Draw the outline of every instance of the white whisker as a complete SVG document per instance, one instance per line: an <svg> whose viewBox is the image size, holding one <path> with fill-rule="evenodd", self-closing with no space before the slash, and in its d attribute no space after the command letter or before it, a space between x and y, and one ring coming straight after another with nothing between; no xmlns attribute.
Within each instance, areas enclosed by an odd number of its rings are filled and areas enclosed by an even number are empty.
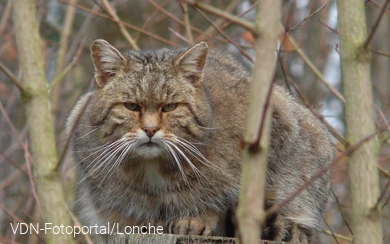
<svg viewBox="0 0 390 244"><path fill-rule="evenodd" d="M86 171L89 167L90 168L83 178L83 179L78 182L77 184L81 183L83 181L95 172L101 168L105 161L106 161L112 157L113 157L116 152L117 149L122 147L124 144L124 140L120 139L108 145L104 148L105 150L93 160L85 167ZM93 155L89 156L82 160L84 160ZM114 151L110 150L114 148ZM108 152L108 154L104 153Z"/></svg>
<svg viewBox="0 0 390 244"><path fill-rule="evenodd" d="M174 143L167 141L166 142L172 146L180 153L190 166L194 172L198 180L199 180L199 176L203 176L206 180L207 179L203 174L203 173L196 168L196 167L190 160L182 151L183 150L179 150L181 149L177 147Z"/></svg>
<svg viewBox="0 0 390 244"><path fill-rule="evenodd" d="M182 138L178 138L177 136L176 140L183 148L184 149L194 157L201 163L206 166L211 168L219 172L219 173L223 173L226 176L234 180L232 176L229 174L224 171L226 170L224 170L213 163L206 158L204 156L196 147L189 142Z"/></svg>
<svg viewBox="0 0 390 244"><path fill-rule="evenodd" d="M173 149L170 146L170 145L165 142L166 148L168 148L168 149L173 157L174 157L175 160L174 160L176 163L183 178L183 179L188 186L189 184L189 183L183 169L177 156Z"/></svg>
<svg viewBox="0 0 390 244"><path fill-rule="evenodd" d="M75 140L79 140L85 137L91 133L97 130L98 129L100 128L98 127L94 129L93 129L82 136L79 137Z"/></svg>
<svg viewBox="0 0 390 244"><path fill-rule="evenodd" d="M104 182L105 178L109 175L113 168L117 168L122 161L124 157L130 148L132 147L133 143L129 143L131 144L124 144L125 148L121 153L114 163L112 165L110 169L103 178L101 182L98 187L100 187L103 182ZM108 162L107 165L109 164Z"/></svg>

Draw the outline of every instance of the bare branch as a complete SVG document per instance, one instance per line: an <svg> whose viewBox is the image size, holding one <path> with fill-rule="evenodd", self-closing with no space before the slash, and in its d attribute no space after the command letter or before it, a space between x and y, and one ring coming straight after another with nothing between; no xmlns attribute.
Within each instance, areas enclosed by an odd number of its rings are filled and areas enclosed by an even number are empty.
<svg viewBox="0 0 390 244"><path fill-rule="evenodd" d="M129 43L134 50L138 51L140 50L137 44L130 34L126 29L123 23L119 18L115 10L109 3L107 0L102 0L104 6L107 11L111 16L113 19L117 24L122 34Z"/></svg>
<svg viewBox="0 0 390 244"><path fill-rule="evenodd" d="M83 48L84 48L86 40L84 39L83 39L80 44L79 48L76 53L71 63L69 63L67 67L56 77L48 87L48 91L58 84L68 72L72 70L77 63L81 56Z"/></svg>
<svg viewBox="0 0 390 244"><path fill-rule="evenodd" d="M387 57L389 57L390 59L390 53L386 53L379 51L376 50L371 48L371 50L372 52L377 54L380 55Z"/></svg>
<svg viewBox="0 0 390 244"><path fill-rule="evenodd" d="M20 93L23 93L23 88L21 84L20 84L18 80L6 66L5 68L5 65L0 62L0 68L3 72L13 83L18 89Z"/></svg>
<svg viewBox="0 0 390 244"><path fill-rule="evenodd" d="M387 0L385 4L383 6L377 20L376 21L371 32L364 45L364 48L367 48L373 37L377 29L382 18L384 13L387 8L388 3L389 5L390 0Z"/></svg>
<svg viewBox="0 0 390 244"><path fill-rule="evenodd" d="M0 36L3 36L3 33L6 27L11 15L11 5L12 1L10 0L8 0L7 6L6 7L3 13L3 16L0 22Z"/></svg>
<svg viewBox="0 0 390 244"><path fill-rule="evenodd" d="M174 30L170 27L167 29L174 34L176 36L188 44L192 45L190 44L193 44L187 39L179 33Z"/></svg>
<svg viewBox="0 0 390 244"><path fill-rule="evenodd" d="M314 12L306 17L300 22L294 26L289 29L289 31L293 31L295 28L299 27L302 23L306 21L315 15L328 5L331 0L328 0L327 2Z"/></svg>
<svg viewBox="0 0 390 244"><path fill-rule="evenodd" d="M26 166L31 187L33 194L34 197L38 207L39 212L42 216L42 211L40 201L37 193L36 186L34 179L34 177L32 171L32 165L30 159L30 154L28 148L28 143L27 140L24 146L25 156Z"/></svg>
<svg viewBox="0 0 390 244"><path fill-rule="evenodd" d="M254 61L249 54L242 49L239 45L230 38L217 26L206 16L200 9L196 8L201 15L217 30L218 30L219 33L225 38L240 51L252 64Z"/></svg>
<svg viewBox="0 0 390 244"><path fill-rule="evenodd" d="M353 232L346 218L343 210L339 200L334 191L333 190L332 188L331 190L332 194L334 197L336 201L336 203L341 214L344 222L350 233L353 235Z"/></svg>
<svg viewBox="0 0 390 244"><path fill-rule="evenodd" d="M374 0L366 0L366 2L370 2L376 6L377 7L382 9L384 7L382 6L377 2ZM386 9L385 8L385 12L390 15L390 11Z"/></svg>
<svg viewBox="0 0 390 244"><path fill-rule="evenodd" d="M231 22L239 25L250 31L255 33L255 29L254 24L250 22L230 14L224 11L214 7L195 0L180 0L186 2L192 6L200 9L222 18L229 20Z"/></svg>
<svg viewBox="0 0 390 244"><path fill-rule="evenodd" d="M315 181L317 180L325 173L334 165L347 160L347 156L351 154L360 148L361 146L370 141L377 136L377 133L376 133L366 137L360 141L356 144L352 146L342 154L335 158L331 163L324 167L318 172L311 177L292 194L287 198L280 203L281 204L276 204L269 208L266 212L267 216L269 216L278 212L279 210L296 197L305 189Z"/></svg>
<svg viewBox="0 0 390 244"><path fill-rule="evenodd" d="M330 230L331 234L336 242L337 244L341 244L338 242L338 240L335 234L332 229L329 225L324 217L322 215L322 219L323 217L324 222L328 228Z"/></svg>
<svg viewBox="0 0 390 244"><path fill-rule="evenodd" d="M115 20L111 17L105 14L100 13L80 5L76 4L72 4L69 2L65 0L59 0L60 2L72 5L79 9L92 13L96 15L113 21L118 23L119 22L125 26L140 32L153 38L160 41L172 46L178 46L176 43L172 42L154 34L150 32L144 30L140 28L122 21L118 20L117 21Z"/></svg>
<svg viewBox="0 0 390 244"><path fill-rule="evenodd" d="M193 37L191 29L191 24L189 19L188 8L187 4L179 1L179 3L183 13L185 26L188 39L192 45L194 42Z"/></svg>
<svg viewBox="0 0 390 244"><path fill-rule="evenodd" d="M69 38L71 34L74 20L75 12L75 7L71 5L67 5L66 10L64 24L61 33L61 37L58 51L56 59L55 77L59 77L65 66L66 59L65 59L68 48ZM57 87L50 86L50 88L54 87L51 91L51 97L52 111L57 111L58 109L61 97L61 86L55 86ZM62 75L55 83L59 83L63 79ZM74 4L78 0L70 0L70 2ZM57 116L54 115L54 119L58 122Z"/></svg>
<svg viewBox="0 0 390 244"><path fill-rule="evenodd" d="M160 8L156 8L154 11L144 22L141 28L143 30L145 30L146 27L151 21L155 16L157 13L161 11ZM162 9L169 1L169 0L165 0L160 6ZM140 32L138 32L135 38L135 42L136 41L138 40L142 33Z"/></svg>
<svg viewBox="0 0 390 244"><path fill-rule="evenodd" d="M69 146L71 140L81 118L86 109L89 104L91 97L90 97L83 106L80 112L77 116L74 124L70 131L69 135L66 142L61 154L61 155L55 168L55 171L58 171L60 167L65 156L67 150Z"/></svg>
<svg viewBox="0 0 390 244"><path fill-rule="evenodd" d="M353 241L353 239L346 236L334 233L330 233L332 232L325 230L322 232L328 235L333 235L339 239L350 242L351 244Z"/></svg>
<svg viewBox="0 0 390 244"><path fill-rule="evenodd" d="M265 220L264 204L266 171L268 154L272 109L272 100L270 96L275 73L275 54L279 32L280 11L281 1L276 0L272 1L265 0L259 2L257 19L255 23L250 25L256 28L253 33L257 33L255 44L255 53L256 57L252 74L249 98L250 97L244 142L254 142L261 135L258 145L244 144L243 153L241 180L241 185L237 215L239 230L240 243L260 243L261 227ZM199 7L200 3L196 2L195 7ZM259 128L260 123L264 125Z"/></svg>
<svg viewBox="0 0 390 244"><path fill-rule="evenodd" d="M217 20L216 20L214 24L216 25L214 26L210 26L210 27L196 38L197 41L200 41L210 37L213 31L217 29L214 27L217 26L221 30L222 30L221 26L225 19L221 18ZM238 4L241 1L239 0L234 0L236 1L231 1L231 2L226 8L224 11L230 13L231 13Z"/></svg>
<svg viewBox="0 0 390 244"><path fill-rule="evenodd" d="M293 37L289 35L288 38L289 38L289 42L293 45L296 50L296 51L298 54L308 66L312 71L327 88L340 100L344 103L345 103L345 98L334 88L333 88L321 73L315 66L311 61L298 46L296 42Z"/></svg>

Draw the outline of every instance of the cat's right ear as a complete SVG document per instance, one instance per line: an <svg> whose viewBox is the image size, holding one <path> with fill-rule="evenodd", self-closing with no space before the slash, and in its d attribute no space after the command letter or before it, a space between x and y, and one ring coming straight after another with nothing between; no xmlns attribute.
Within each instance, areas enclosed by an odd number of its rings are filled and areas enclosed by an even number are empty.
<svg viewBox="0 0 390 244"><path fill-rule="evenodd" d="M193 84L199 84L199 81L201 81L203 76L203 71L206 61L208 50L208 46L206 42L200 42L183 53L176 59L174 63L184 74Z"/></svg>
<svg viewBox="0 0 390 244"><path fill-rule="evenodd" d="M91 55L95 69L95 79L98 87L103 87L106 83L109 78L115 76L119 70L123 67L126 61L119 51L111 45L106 41L102 39L96 39L92 44L90 49L91 51Z"/></svg>

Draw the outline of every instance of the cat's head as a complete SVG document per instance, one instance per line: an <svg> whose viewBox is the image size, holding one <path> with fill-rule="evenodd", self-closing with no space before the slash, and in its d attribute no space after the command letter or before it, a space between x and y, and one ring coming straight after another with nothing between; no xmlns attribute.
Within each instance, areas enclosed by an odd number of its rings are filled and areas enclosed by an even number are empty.
<svg viewBox="0 0 390 244"><path fill-rule="evenodd" d="M119 151L126 150L136 157L149 158L164 156L180 156L179 148L182 152L189 151L196 154L189 143L203 140L207 132L205 128L211 126L211 109L202 83L208 48L206 43L202 42L188 49L160 49L155 51L137 52L133 51L123 54L104 40L99 39L94 41L91 46L91 54L95 69L96 90L86 112L87 117L92 125L98 127L93 133L102 145L112 144L115 149L123 145Z"/></svg>

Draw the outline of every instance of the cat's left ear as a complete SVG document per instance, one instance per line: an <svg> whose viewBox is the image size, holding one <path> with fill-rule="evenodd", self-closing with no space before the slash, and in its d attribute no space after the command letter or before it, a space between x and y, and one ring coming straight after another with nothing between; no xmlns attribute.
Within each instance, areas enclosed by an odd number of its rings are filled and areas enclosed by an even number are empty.
<svg viewBox="0 0 390 244"><path fill-rule="evenodd" d="M108 78L115 76L120 69L125 65L126 61L120 52L106 41L102 39L98 39L93 42L91 46L91 55L95 69L95 79L98 87L103 87L107 82Z"/></svg>
<svg viewBox="0 0 390 244"><path fill-rule="evenodd" d="M195 84L201 82L203 75L203 71L207 56L208 46L206 42L200 42L188 50L183 53L176 59L174 64L183 72L185 76L189 79Z"/></svg>

